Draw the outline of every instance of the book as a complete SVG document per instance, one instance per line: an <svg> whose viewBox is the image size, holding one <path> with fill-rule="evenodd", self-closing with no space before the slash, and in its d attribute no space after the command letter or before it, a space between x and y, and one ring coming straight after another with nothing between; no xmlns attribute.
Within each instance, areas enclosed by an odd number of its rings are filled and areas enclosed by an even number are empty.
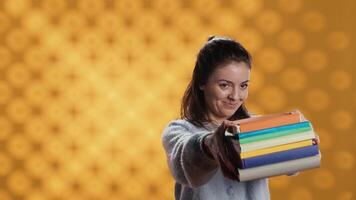
<svg viewBox="0 0 356 200"><path fill-rule="evenodd" d="M242 160L244 158L248 158L262 155L267 154L283 151L284 151L292 149L304 147L308 146L312 146L315 142L312 141L314 140L306 140L304 141L300 141L293 143L285 144L277 146L261 149L256 150L248 152L241 152L240 156L241 156Z"/></svg>
<svg viewBox="0 0 356 200"><path fill-rule="evenodd" d="M312 126L310 122L308 121L303 121L305 122L300 122L298 123L280 126L263 129L252 131L236 134L236 137L238 137L238 139L242 139L252 137L257 136L274 133L276 132L289 131L305 131L312 130Z"/></svg>
<svg viewBox="0 0 356 200"><path fill-rule="evenodd" d="M286 130L274 132L267 134L259 135L252 137L245 138L239 139L240 144L244 144L252 142L260 141L284 136L297 134L303 132L310 130L309 128L300 128L296 129Z"/></svg>
<svg viewBox="0 0 356 200"><path fill-rule="evenodd" d="M272 114L261 116L244 119L239 120L235 121L238 123L237 126L237 132L240 133L257 130L273 127L296 123L301 122L301 114L296 112L286 112L284 113Z"/></svg>
<svg viewBox="0 0 356 200"><path fill-rule="evenodd" d="M260 141L250 142L251 143L240 144L241 150L241 152L247 152L265 148L281 145L300 141L307 140L315 138L315 134L314 131L310 130L311 131L302 132L295 134L278 137L268 139Z"/></svg>
<svg viewBox="0 0 356 200"><path fill-rule="evenodd" d="M312 146L307 146L299 148L292 149L268 154L261 155L259 156L242 159L242 168L250 168L265 165L291 160L317 155L319 152L318 145L310 145Z"/></svg>
<svg viewBox="0 0 356 200"><path fill-rule="evenodd" d="M245 181L263 178L281 175L284 175L292 173L299 171L315 168L319 167L321 158L320 151L317 155L298 159L271 164L251 168L241 169L237 169L239 174L239 181Z"/></svg>

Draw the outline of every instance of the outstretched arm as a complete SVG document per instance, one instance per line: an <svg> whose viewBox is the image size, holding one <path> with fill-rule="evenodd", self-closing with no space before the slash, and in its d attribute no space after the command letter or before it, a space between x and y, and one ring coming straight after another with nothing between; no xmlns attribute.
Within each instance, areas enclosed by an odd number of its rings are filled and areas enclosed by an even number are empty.
<svg viewBox="0 0 356 200"><path fill-rule="evenodd" d="M182 120L178 120L170 123L164 130L162 138L164 148L166 152L169 167L173 176L177 182L190 187L198 187L208 182L218 169L218 163L204 151L202 146L203 138L209 133L205 132L194 132L194 133L190 131L188 122Z"/></svg>

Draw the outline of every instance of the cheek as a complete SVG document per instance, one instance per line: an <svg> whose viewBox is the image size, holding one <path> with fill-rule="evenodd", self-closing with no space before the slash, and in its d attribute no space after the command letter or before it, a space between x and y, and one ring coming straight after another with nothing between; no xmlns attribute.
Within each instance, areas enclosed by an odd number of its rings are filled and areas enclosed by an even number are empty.
<svg viewBox="0 0 356 200"><path fill-rule="evenodd" d="M229 92L220 90L217 90L214 94L215 100L223 100L227 98L229 94Z"/></svg>
<svg viewBox="0 0 356 200"><path fill-rule="evenodd" d="M218 88L212 88L207 94L209 99L215 101L226 98L228 96L228 92L222 90Z"/></svg>
<svg viewBox="0 0 356 200"><path fill-rule="evenodd" d="M243 100L246 100L248 96L248 90L246 90L243 95Z"/></svg>
<svg viewBox="0 0 356 200"><path fill-rule="evenodd" d="M241 95L244 102L247 98L248 96L248 90L244 90L246 91L243 91L242 95Z"/></svg>

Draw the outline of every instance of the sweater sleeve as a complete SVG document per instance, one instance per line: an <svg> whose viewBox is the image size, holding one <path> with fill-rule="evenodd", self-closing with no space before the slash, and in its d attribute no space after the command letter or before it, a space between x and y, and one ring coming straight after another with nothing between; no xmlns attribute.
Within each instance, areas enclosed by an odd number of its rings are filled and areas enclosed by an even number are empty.
<svg viewBox="0 0 356 200"><path fill-rule="evenodd" d="M202 149L202 139L209 132L203 131L192 132L188 126L192 126L189 122L182 120L177 120L168 124L168 126L164 129L162 137L164 149L165 149L170 170L173 176L178 183L189 186L194 188L202 185L209 181L212 176L214 175L218 168L217 162L209 157Z"/></svg>

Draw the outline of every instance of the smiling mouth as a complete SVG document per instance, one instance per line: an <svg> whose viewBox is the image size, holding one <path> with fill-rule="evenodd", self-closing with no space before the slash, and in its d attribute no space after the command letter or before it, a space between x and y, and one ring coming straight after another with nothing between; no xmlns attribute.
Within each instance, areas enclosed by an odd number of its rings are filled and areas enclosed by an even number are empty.
<svg viewBox="0 0 356 200"><path fill-rule="evenodd" d="M224 104L228 106L229 107L233 108L237 107L238 104L232 104L224 102Z"/></svg>

